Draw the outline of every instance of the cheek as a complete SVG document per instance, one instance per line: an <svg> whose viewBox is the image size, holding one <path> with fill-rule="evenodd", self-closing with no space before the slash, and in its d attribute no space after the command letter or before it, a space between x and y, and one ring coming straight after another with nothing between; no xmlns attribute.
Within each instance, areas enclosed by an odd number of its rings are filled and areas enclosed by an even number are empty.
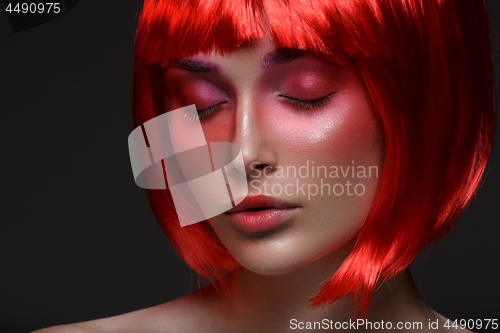
<svg viewBox="0 0 500 333"><path fill-rule="evenodd" d="M201 122L204 134L207 142L232 142L236 128L235 127L235 112L230 108L226 108L216 113L211 117L206 119Z"/></svg>
<svg viewBox="0 0 500 333"><path fill-rule="evenodd" d="M308 160L333 164L351 163L354 159L356 164L363 163L377 163L381 153L382 132L379 123L369 103L362 98L355 102L348 103L341 95L333 105L319 111L299 110L290 115L290 111L282 110L266 121L262 121L263 125L271 123L275 126L264 126L264 130L270 135L277 146L278 154L284 158L284 163L291 163Z"/></svg>

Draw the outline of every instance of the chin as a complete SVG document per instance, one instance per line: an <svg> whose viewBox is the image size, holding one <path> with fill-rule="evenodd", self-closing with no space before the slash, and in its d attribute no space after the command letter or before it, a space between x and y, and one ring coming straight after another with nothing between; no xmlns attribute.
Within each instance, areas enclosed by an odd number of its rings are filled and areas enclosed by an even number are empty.
<svg viewBox="0 0 500 333"><path fill-rule="evenodd" d="M312 272L314 271L314 262L327 261L332 263L328 266L335 270L344 260L347 256L354 242L351 236L349 239L330 246L311 246L311 244L318 245L310 242L305 246L306 242L295 239L290 242L283 240L275 241L271 243L263 244L252 244L247 247L242 245L237 249L232 249L233 256L244 268L254 273L261 275L280 275L289 273L306 268ZM335 272L329 272L331 276Z"/></svg>

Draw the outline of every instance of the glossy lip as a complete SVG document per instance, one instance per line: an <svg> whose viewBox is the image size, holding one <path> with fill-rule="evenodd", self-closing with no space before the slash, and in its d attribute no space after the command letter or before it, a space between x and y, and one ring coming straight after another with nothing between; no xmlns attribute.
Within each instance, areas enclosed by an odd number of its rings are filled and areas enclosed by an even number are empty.
<svg viewBox="0 0 500 333"><path fill-rule="evenodd" d="M286 221L298 210L299 206L285 201L281 199L263 195L258 195L245 198L242 202L232 209L227 212L230 222L238 228L248 232L255 232L268 230L277 227Z"/></svg>

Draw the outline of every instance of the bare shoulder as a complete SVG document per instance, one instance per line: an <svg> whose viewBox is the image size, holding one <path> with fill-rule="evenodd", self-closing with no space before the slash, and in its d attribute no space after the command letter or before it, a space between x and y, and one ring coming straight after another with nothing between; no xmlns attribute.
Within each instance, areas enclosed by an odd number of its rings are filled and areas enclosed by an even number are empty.
<svg viewBox="0 0 500 333"><path fill-rule="evenodd" d="M210 316L207 312L206 302L202 301L197 293L194 293L164 304L112 317L73 324L50 327L32 332L33 333L133 333L155 333L200 332L200 328L205 325Z"/></svg>
<svg viewBox="0 0 500 333"><path fill-rule="evenodd" d="M154 315L154 308L149 308L112 317L94 320L73 324L56 326L43 329L32 332L33 333L91 333L140 332L150 333L165 331L157 327Z"/></svg>

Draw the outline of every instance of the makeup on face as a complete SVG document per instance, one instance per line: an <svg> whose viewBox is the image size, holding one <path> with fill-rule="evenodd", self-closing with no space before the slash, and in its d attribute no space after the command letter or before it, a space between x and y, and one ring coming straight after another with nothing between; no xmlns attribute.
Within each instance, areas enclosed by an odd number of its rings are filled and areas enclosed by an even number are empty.
<svg viewBox="0 0 500 333"><path fill-rule="evenodd" d="M344 169L350 166L381 168L383 161L383 134L357 67L352 63L339 64L308 51L276 48L268 39L261 39L222 55L202 54L174 61L166 69L165 76L174 109L191 104L196 104L207 142L233 142L240 146L247 169L249 195L241 204L229 211L213 218L209 222L221 241L241 265L253 271L265 274L273 274L288 271L332 252L338 251L355 237L368 213L378 185L378 177L357 177L358 173L347 173L343 176L303 177L299 174L282 172L291 169L299 170L306 165L330 170L333 166ZM356 185L359 195L352 194Z"/></svg>

